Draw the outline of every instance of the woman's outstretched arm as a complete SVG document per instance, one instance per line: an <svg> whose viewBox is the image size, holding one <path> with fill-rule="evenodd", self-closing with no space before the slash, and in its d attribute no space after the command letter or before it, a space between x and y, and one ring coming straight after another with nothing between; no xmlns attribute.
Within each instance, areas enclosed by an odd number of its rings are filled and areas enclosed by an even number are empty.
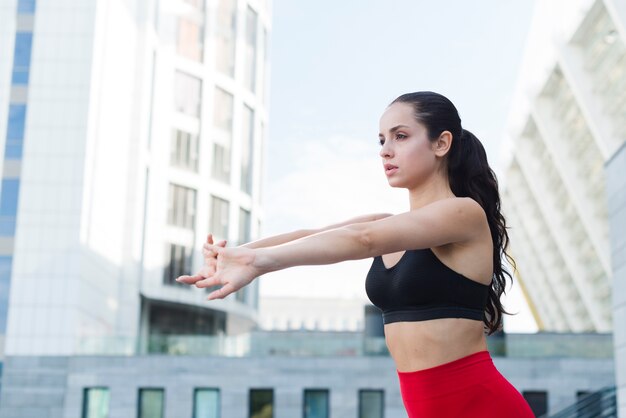
<svg viewBox="0 0 626 418"><path fill-rule="evenodd" d="M298 230L261 239L241 245L240 247L255 249L275 246L289 242L322 232L334 229L353 224L373 221L391 216L393 214L383 213L379 213L375 214L371 214L358 216L345 221L329 225L325 227L314 229L302 229Z"/></svg>
<svg viewBox="0 0 626 418"><path fill-rule="evenodd" d="M283 244L271 247L254 249L241 247L227 248L204 243L204 251L217 254L215 273L202 280L197 279L198 275L194 276L182 276L177 279L181 283L193 284L200 288L222 285L222 287L208 295L208 299L223 298L244 286L262 274L301 265L310 265L333 264L343 261L361 259L402 250L435 247L454 242L465 242L473 239L488 227L485 213L478 203L468 198L451 198L437 201L418 209L374 221L352 224L318 233Z"/></svg>

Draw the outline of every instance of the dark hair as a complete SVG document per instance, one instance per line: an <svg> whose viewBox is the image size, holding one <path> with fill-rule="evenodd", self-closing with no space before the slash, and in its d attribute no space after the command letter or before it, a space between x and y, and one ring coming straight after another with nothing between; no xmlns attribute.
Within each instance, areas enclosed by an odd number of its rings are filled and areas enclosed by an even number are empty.
<svg viewBox="0 0 626 418"><path fill-rule="evenodd" d="M502 256L506 257L514 269L516 264L506 251L509 241L505 219L502 214L497 180L495 174L489 165L483 145L472 133L462 128L458 111L450 100L440 94L426 91L401 95L391 103L405 103L413 106L415 119L426 127L429 139L434 142L444 130L452 133L453 141L447 155L447 173L452 192L458 197L470 197L480 204L486 214L493 242L493 276L483 319L489 335L499 330L502 325L503 314L507 314L500 300L500 296L505 292L506 276L512 280L512 275L502 266Z"/></svg>

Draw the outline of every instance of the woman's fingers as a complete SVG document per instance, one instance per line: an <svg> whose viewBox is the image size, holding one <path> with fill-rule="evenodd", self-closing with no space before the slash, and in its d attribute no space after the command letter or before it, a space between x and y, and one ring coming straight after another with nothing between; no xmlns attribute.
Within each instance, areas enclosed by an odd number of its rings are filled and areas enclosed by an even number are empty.
<svg viewBox="0 0 626 418"><path fill-rule="evenodd" d="M208 300L221 299L225 298L225 297L234 292L237 290L232 284L228 283L216 290L210 293L207 297Z"/></svg>
<svg viewBox="0 0 626 418"><path fill-rule="evenodd" d="M195 274L197 275L187 275L179 276L176 280L177 282L187 284L193 284L205 278L199 274Z"/></svg>

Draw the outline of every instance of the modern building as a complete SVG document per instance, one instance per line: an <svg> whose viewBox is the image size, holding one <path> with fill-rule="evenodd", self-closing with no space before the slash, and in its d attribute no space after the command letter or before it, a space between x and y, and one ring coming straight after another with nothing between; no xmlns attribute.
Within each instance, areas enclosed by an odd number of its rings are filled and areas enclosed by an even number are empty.
<svg viewBox="0 0 626 418"><path fill-rule="evenodd" d="M372 336L367 332L299 331L254 331L244 335L225 337L185 337L159 354L124 356L85 355L77 356L9 356L5 363L5 383L0 400L0 418L44 417L123 418L128 417L151 418L219 417L224 418L317 418L340 417L375 418L406 418L393 361L385 351L384 338ZM495 365L527 399L537 416L554 413L580 400L602 396L601 389L614 386L613 344L611 334L507 334L488 340ZM610 403L604 402L593 408L606 408Z"/></svg>
<svg viewBox="0 0 626 418"><path fill-rule="evenodd" d="M348 299L342 298L262 297L259 304L259 325L263 330L272 331L302 330L319 331L362 331L365 326L365 308L369 303L357 298Z"/></svg>
<svg viewBox="0 0 626 418"><path fill-rule="evenodd" d="M270 30L270 6L266 0L69 0L49 2L32 0L1 0L0 7L0 136L4 139L0 199L0 325L5 359L14 356L69 356L85 354L130 354L151 352L160 344L187 334L234 335L255 328L258 318L258 292L255 284L224 301L206 304L207 290L178 284L173 280L202 266L201 248L208 231L234 245L257 237L262 219L261 188L267 119L268 34Z"/></svg>
<svg viewBox="0 0 626 418"><path fill-rule="evenodd" d="M626 248L624 238L626 231L626 164L624 158L626 135L626 2L615 0L579 0L567 1L537 2L509 122L508 161L505 172L504 208L511 227L512 252L517 263L518 275L541 330L582 332L591 331L614 332L619 407L621 416L626 415L626 336L622 325L626 317Z"/></svg>

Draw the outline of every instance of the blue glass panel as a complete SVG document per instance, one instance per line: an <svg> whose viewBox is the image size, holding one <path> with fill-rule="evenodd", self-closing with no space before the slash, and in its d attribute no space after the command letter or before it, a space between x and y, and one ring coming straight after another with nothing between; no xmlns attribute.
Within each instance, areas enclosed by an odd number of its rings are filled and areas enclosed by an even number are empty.
<svg viewBox="0 0 626 418"><path fill-rule="evenodd" d="M34 14L36 6L36 0L18 0L18 13L23 14Z"/></svg>
<svg viewBox="0 0 626 418"><path fill-rule="evenodd" d="M31 56L32 40L33 36L32 32L17 32L15 40L14 59L13 64L14 68L22 68L30 66Z"/></svg>
<svg viewBox="0 0 626 418"><path fill-rule="evenodd" d="M12 257L8 256L1 256L0 259L0 334L4 334L6 330L6 326L8 307L8 299L12 265Z"/></svg>
<svg viewBox="0 0 626 418"><path fill-rule="evenodd" d="M16 224L16 217L6 217L0 216L0 236L6 236L8 237L15 236Z"/></svg>
<svg viewBox="0 0 626 418"><path fill-rule="evenodd" d="M9 159L16 160L22 159L23 147L23 139L16 139L14 140L7 140L5 146L5 159Z"/></svg>
<svg viewBox="0 0 626 418"><path fill-rule="evenodd" d="M2 189L0 197L0 216L4 217L9 216L15 216L17 212L17 207L19 191L19 180L15 179L6 179L2 181Z"/></svg>
<svg viewBox="0 0 626 418"><path fill-rule="evenodd" d="M15 85L24 85L28 84L29 80L29 74L28 70L24 71L22 71L14 70L12 76L12 84Z"/></svg>
<svg viewBox="0 0 626 418"><path fill-rule="evenodd" d="M9 116L7 132L7 140L18 139L22 139L24 136L24 131L26 112L26 104L21 104L19 105L10 105L9 110Z"/></svg>
<svg viewBox="0 0 626 418"><path fill-rule="evenodd" d="M32 32L18 32L16 35L14 52L13 69L12 84L28 84L29 72L31 60L31 53L33 36Z"/></svg>

